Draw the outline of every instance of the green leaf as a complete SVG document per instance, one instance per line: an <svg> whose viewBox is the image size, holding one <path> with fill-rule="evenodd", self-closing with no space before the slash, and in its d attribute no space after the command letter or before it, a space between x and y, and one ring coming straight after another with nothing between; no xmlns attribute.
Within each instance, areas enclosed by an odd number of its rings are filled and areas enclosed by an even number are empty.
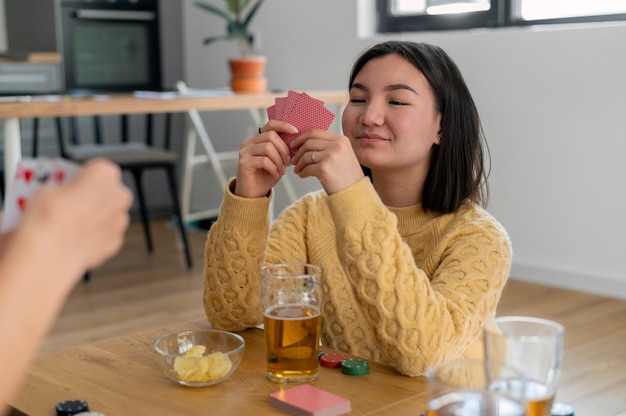
<svg viewBox="0 0 626 416"><path fill-rule="evenodd" d="M232 37L228 35L222 35L218 36L208 37L203 40L203 44L206 46L214 42L222 40L228 40L232 39Z"/></svg>
<svg viewBox="0 0 626 416"><path fill-rule="evenodd" d="M248 5L250 0L226 0L227 2L227 6L229 11L235 15L239 16L247 6Z"/></svg>
<svg viewBox="0 0 626 416"><path fill-rule="evenodd" d="M216 7L210 4L202 2L195 2L195 5L201 9L214 14L230 22L234 20L233 17L223 10Z"/></svg>
<svg viewBox="0 0 626 416"><path fill-rule="evenodd" d="M204 39L204 44L207 45L219 40L237 40L242 56L247 55L248 44L251 43L252 35L248 27L264 0L247 0L223 0L225 5L225 9L221 9L206 2L198 1L194 2L196 6L206 11L214 14L226 20L227 21L226 30L226 35L209 37ZM244 19L242 16L245 9L252 5Z"/></svg>
<svg viewBox="0 0 626 416"><path fill-rule="evenodd" d="M250 22L253 18L257 11L260 7L262 4L264 0L258 0L256 4L251 9L243 23L243 26L247 28Z"/></svg>

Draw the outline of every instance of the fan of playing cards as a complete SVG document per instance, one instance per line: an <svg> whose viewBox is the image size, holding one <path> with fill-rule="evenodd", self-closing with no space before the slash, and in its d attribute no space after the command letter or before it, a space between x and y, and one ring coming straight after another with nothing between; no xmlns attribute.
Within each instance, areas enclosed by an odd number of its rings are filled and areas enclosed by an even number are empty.
<svg viewBox="0 0 626 416"><path fill-rule="evenodd" d="M289 90L287 97L279 97L275 99L275 104L267 108L267 115L270 120L279 120L287 122L297 127L300 133L290 134L280 133L281 138L289 145L293 140L301 134L316 128L327 130L333 121L335 116L332 112L325 108L323 101L313 98L305 93L300 93ZM298 149L294 147L290 153L293 158Z"/></svg>
<svg viewBox="0 0 626 416"><path fill-rule="evenodd" d="M2 233L15 227L21 220L22 214L35 191L45 183L50 183L54 185L63 185L76 175L80 168L78 164L59 158L28 158L22 159L18 162L14 179L10 184L4 202L4 209L1 229Z"/></svg>

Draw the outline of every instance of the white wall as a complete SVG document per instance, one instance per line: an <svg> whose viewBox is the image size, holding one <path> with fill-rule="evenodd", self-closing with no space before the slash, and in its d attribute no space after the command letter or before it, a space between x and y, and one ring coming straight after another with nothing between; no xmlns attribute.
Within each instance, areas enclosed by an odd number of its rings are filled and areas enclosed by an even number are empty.
<svg viewBox="0 0 626 416"><path fill-rule="evenodd" d="M435 43L447 50L461 67L481 112L491 151L492 162L490 211L503 223L512 238L514 250L513 277L626 298L626 273L621 264L625 249L626 223L623 207L626 203L626 165L623 161L626 150L626 25L604 26L579 26L421 33L387 36ZM365 48L379 39L357 37L357 2L329 0L272 0L265 3L253 25L260 42L260 52L268 57L269 88L305 90L346 88L348 73L353 60ZM236 54L235 44L222 43L204 47L201 42L202 37L223 31L222 22L196 8L190 0L183 0L186 78L191 87L218 88L229 84L225 58ZM206 115L210 133L221 149L237 149L240 140L251 133L246 113ZM295 178L300 193L317 188L317 183L301 183Z"/></svg>

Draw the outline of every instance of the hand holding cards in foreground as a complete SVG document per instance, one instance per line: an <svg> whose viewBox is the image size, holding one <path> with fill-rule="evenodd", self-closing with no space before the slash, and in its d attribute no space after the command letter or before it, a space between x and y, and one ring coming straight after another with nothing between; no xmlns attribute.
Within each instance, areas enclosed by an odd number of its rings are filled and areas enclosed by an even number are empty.
<svg viewBox="0 0 626 416"><path fill-rule="evenodd" d="M269 120L278 120L287 122L299 129L297 134L278 133L285 143L289 146L292 141L301 134L316 128L327 130L333 122L335 116L330 110L326 109L323 101L313 98L307 94L295 92L290 90L287 97L279 97L275 99L275 104L267 108L267 113ZM290 156L294 156L298 149L298 148L290 149Z"/></svg>
<svg viewBox="0 0 626 416"><path fill-rule="evenodd" d="M20 160L17 165L15 178L9 186L4 202L4 210L2 222L1 231L4 232L14 228L21 220L23 213L27 206L30 199L36 190L47 183L59 186L64 185L76 175L80 168L78 164L59 158L43 158L25 158Z"/></svg>
<svg viewBox="0 0 626 416"><path fill-rule="evenodd" d="M32 255L42 261L55 261L57 255L65 262L63 268L67 271L82 273L97 266L120 249L129 221L129 209L132 203L132 193L123 183L119 166L105 159L90 160L81 166L66 161L47 159L27 160L20 162L16 170L16 178L11 185L6 203L6 217L3 221L3 229L13 230L13 240L29 239L31 234L38 234L37 244L28 243ZM54 260L50 257L54 253Z"/></svg>

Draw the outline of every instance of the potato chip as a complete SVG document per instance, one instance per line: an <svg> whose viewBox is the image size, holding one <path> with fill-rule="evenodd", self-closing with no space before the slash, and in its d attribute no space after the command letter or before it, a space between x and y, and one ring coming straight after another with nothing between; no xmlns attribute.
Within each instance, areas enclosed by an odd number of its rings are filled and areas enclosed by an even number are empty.
<svg viewBox="0 0 626 416"><path fill-rule="evenodd" d="M206 350L206 347L203 345L195 345L187 350L185 353L186 358L187 357L202 357L202 356Z"/></svg>
<svg viewBox="0 0 626 416"><path fill-rule="evenodd" d="M215 352L208 355L203 359L207 366L204 369L204 373L199 381L203 382L216 380L226 375L230 370L232 366L232 362L227 355L221 352Z"/></svg>
<svg viewBox="0 0 626 416"><path fill-rule="evenodd" d="M204 357L203 355L206 350L205 345L195 345L186 351L184 357L176 357L174 363L174 369L178 374L181 380L189 382L206 382L216 380L226 375L232 367L232 363L229 357L222 352L213 352Z"/></svg>

